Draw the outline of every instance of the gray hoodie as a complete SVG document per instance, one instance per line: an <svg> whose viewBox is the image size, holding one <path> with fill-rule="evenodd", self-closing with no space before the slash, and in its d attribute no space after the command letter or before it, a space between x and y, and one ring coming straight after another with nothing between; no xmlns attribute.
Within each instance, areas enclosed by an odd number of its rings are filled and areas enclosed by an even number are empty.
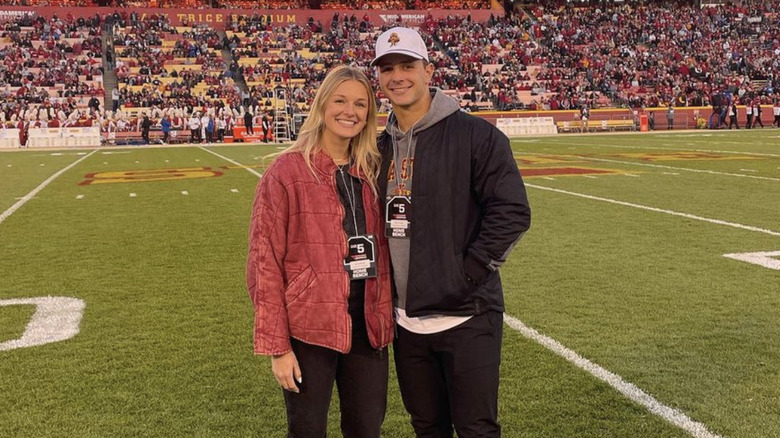
<svg viewBox="0 0 780 438"><path fill-rule="evenodd" d="M402 132L398 126L397 121L392 113L388 120L387 130L393 141L395 166L397 178L400 179L403 160L407 157L414 157L417 141L417 134L427 129L460 109L459 104L452 98L444 94L442 90L435 88L430 89L433 98L430 110L406 132ZM409 238L388 238L398 300L396 306L403 309L405 305L407 290L410 242ZM392 196L397 187L396 179L388 181L386 196ZM412 209L414 208L412 184L412 177L405 181L406 189L412 191ZM413 177L413 160L407 174Z"/></svg>

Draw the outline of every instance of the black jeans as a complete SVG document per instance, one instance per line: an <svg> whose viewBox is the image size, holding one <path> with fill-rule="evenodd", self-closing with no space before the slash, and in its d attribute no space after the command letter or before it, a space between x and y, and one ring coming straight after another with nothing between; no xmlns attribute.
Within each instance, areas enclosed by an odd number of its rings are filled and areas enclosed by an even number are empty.
<svg viewBox="0 0 780 438"><path fill-rule="evenodd" d="M387 404L388 362L387 348L378 351L372 347L365 336L355 336L351 351L347 354L342 354L333 350L292 339L292 346L302 372L302 383L298 385L301 393L283 391L287 409L288 427L288 438L322 438L326 437L328 412L334 381L338 389L341 413L341 429L344 438L379 438Z"/></svg>
<svg viewBox="0 0 780 438"><path fill-rule="evenodd" d="M496 438L501 437L501 428L497 421L499 376L503 327L503 315L499 312L487 312L475 316L464 323L443 332L431 334L418 334L410 332L399 326L394 346L394 354L398 379L404 404L411 417L416 436L420 438L451 438L453 434L453 424L459 438L489 437Z"/></svg>

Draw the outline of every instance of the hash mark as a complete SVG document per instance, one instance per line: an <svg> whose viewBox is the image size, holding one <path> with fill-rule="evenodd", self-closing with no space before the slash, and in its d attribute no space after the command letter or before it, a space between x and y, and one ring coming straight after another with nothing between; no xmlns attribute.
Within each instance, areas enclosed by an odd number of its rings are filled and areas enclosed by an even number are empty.
<svg viewBox="0 0 780 438"><path fill-rule="evenodd" d="M78 195L77 194L76 199L83 199L84 197L84 195L82 194Z"/></svg>
<svg viewBox="0 0 780 438"><path fill-rule="evenodd" d="M136 193L131 193L128 195L132 198L135 198L136 197Z"/></svg>

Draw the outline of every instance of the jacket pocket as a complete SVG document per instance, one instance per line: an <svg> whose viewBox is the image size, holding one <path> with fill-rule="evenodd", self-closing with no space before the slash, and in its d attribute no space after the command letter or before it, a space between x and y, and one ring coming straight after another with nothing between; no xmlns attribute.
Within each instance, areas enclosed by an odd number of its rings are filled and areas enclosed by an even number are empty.
<svg viewBox="0 0 780 438"><path fill-rule="evenodd" d="M296 301L309 287L315 279L316 275L312 267L309 264L302 272L297 275L290 281L285 290L285 300L288 305Z"/></svg>
<svg viewBox="0 0 780 438"><path fill-rule="evenodd" d="M460 288L457 289L461 290L470 291L474 289L474 285L472 281L470 281L468 276L465 270L465 258L463 254L459 253L455 255L455 264L457 271L458 277L458 281L460 284Z"/></svg>

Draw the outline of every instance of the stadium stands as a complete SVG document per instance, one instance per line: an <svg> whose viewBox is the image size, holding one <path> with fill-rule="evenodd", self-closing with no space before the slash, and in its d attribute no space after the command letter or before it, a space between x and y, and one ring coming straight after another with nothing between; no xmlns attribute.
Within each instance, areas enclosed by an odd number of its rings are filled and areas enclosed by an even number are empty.
<svg viewBox="0 0 780 438"><path fill-rule="evenodd" d="M354 12L334 11L325 24L319 18L284 24L259 14L228 15L222 23L187 22L173 26L168 13L139 13L130 7L232 7L305 8L309 2L249 2L240 0L211 2L191 0L184 2L111 2L116 8L106 9L105 24L99 15L88 18L24 16L4 21L0 44L0 95L5 98L0 109L9 128L23 121L37 127L49 124L71 126L100 124L106 132L137 131L141 116L148 113L156 125L167 113L177 129L187 131L186 121L196 114L208 123L240 126L244 113L249 111L258 125L263 115L289 117L307 111L319 82L333 65L348 63L366 67L372 57L375 37L394 22L375 23L365 9L380 8L429 9L433 1L321 2L322 9L352 8ZM591 108L614 107L705 106L725 102L769 104L778 97L780 62L780 0L770 0L750 9L731 4L700 8L688 2L627 3L593 6L548 1L520 7L507 17L497 12L485 21L472 20L470 15L417 13L419 29L433 50L430 58L437 67L432 83L460 101L465 110L575 110L585 105ZM617 129L635 127L635 116L590 126L594 129ZM490 2L436 2L438 8L489 8ZM26 4L92 6L95 2L80 0L53 0ZM119 92L118 112L102 104L116 87ZM382 113L390 109L387 100L377 91ZM573 119L566 128L578 129Z"/></svg>

